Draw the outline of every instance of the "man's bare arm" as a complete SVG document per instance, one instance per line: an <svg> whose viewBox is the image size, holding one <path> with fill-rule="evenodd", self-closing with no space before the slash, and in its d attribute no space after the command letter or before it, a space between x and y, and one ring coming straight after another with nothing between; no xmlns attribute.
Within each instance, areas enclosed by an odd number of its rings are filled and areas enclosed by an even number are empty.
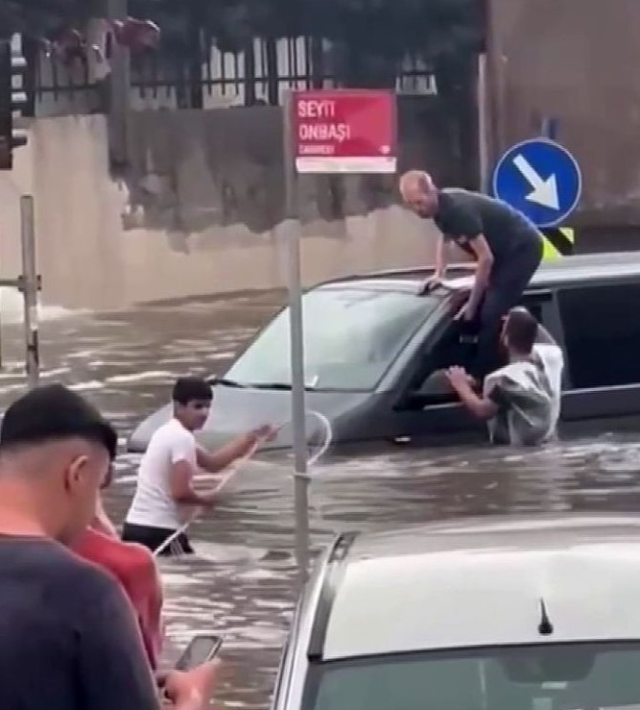
<svg viewBox="0 0 640 710"><path fill-rule="evenodd" d="M448 246L443 235L440 235L436 246L435 265L435 269L434 278L439 280L445 278L448 262Z"/></svg>
<svg viewBox="0 0 640 710"><path fill-rule="evenodd" d="M478 395L473 389L471 385L465 387L461 387L456 391L462 402L471 413L479 419L486 420L493 418L498 411L498 407L495 402L490 399Z"/></svg>
<svg viewBox="0 0 640 710"><path fill-rule="evenodd" d="M197 449L197 461L199 468L211 473L219 473L239 459L249 455L256 446L260 438L256 433L252 432L236 438L215 452L210 452L200 448Z"/></svg>
<svg viewBox="0 0 640 710"><path fill-rule="evenodd" d="M203 493L196 492L193 487L193 482L194 472L191 464L187 461L178 461L172 465L172 469L170 475L170 488L172 497L177 503L207 507L213 506L217 501L216 490Z"/></svg>

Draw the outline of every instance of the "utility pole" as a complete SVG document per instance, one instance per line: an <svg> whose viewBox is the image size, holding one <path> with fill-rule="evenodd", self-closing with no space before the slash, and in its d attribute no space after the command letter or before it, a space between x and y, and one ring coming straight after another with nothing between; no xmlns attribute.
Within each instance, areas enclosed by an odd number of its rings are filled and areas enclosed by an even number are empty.
<svg viewBox="0 0 640 710"><path fill-rule="evenodd" d="M114 32L110 61L108 123L110 157L112 166L122 168L129 164L129 146L130 78L130 58L128 48L116 40ZM112 23L123 22L127 19L128 11L128 0L107 0L107 10L108 20Z"/></svg>
<svg viewBox="0 0 640 710"><path fill-rule="evenodd" d="M20 38L17 34L13 40L9 39L0 40L0 170L9 171L13 169L13 151L17 148L25 146L28 139L24 132L16 129L14 125L14 118L25 110L28 104L28 98L24 89L24 77L27 67L26 59L22 55Z"/></svg>
<svg viewBox="0 0 640 710"><path fill-rule="evenodd" d="M27 69L27 62L22 53L21 35L14 35L12 39L0 39L0 171L11 171L13 167L14 150L27 145L28 137L25 132L17 129L14 124L14 118L21 116L29 104L25 86L25 76ZM23 195L20 200L22 267L22 274L16 279L0 278L0 288L11 288L20 291L24 299L25 363L29 389L38 385L40 364L38 324L37 320L38 292L40 288L40 278L37 272L35 249L35 225L34 198L29 195Z"/></svg>
<svg viewBox="0 0 640 710"><path fill-rule="evenodd" d="M20 200L21 226L22 275L19 286L23 296L24 312L25 360L28 388L31 389L38 386L40 373L39 335L38 326L38 301L39 279L36 264L36 252L34 198L30 195L23 195Z"/></svg>
<svg viewBox="0 0 640 710"><path fill-rule="evenodd" d="M497 0L485 0L484 9L485 42L486 60L486 84L488 91L488 109L491 138L488 157L490 161L494 162L506 148L505 121L505 81L505 58L503 54L500 38L497 31L496 22L497 15L495 5Z"/></svg>

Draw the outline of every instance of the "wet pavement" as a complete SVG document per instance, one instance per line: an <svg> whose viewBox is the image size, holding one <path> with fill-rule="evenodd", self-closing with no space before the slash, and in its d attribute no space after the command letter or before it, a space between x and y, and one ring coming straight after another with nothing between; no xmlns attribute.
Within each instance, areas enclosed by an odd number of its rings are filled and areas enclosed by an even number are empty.
<svg viewBox="0 0 640 710"><path fill-rule="evenodd" d="M316 549L337 532L347 530L374 530L454 516L540 511L639 510L640 502L639 475L640 435L603 433L582 440L575 439L544 450L524 452L483 448L421 450L397 448L359 458L326 458L312 471L311 516L313 544ZM215 703L230 708L266 708L295 596L295 561L293 555L293 498L289 466L284 459L252 462L243 467L225 501L208 518L197 521L190 531L199 555L194 559L162 562L167 597L166 612L172 655L193 631L216 630L225 636L223 654L231 672ZM183 374L211 374L223 370L236 350L281 303L282 294L238 297L228 301L207 299L142 308L126 313L96 317L45 312L41 330L43 382L60 381L75 387L98 405L125 437L138 421L166 401L174 378ZM2 408L23 390L21 330L16 325L3 327L3 368L0 372L0 404ZM118 463L119 478L109 495L108 508L119 523L132 494L137 457L125 454Z"/></svg>

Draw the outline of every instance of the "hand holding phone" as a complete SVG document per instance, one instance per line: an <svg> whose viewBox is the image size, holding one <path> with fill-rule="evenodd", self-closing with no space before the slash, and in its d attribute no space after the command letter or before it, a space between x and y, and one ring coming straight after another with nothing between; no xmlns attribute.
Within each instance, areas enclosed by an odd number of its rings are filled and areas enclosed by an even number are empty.
<svg viewBox="0 0 640 710"><path fill-rule="evenodd" d="M209 703L214 694L219 681L221 664L215 659L209 662L202 664L191 670L185 671L172 670L168 674L163 688L165 701L162 707L168 710L204 710L209 707Z"/></svg>
<svg viewBox="0 0 640 710"><path fill-rule="evenodd" d="M214 659L219 651L223 641L222 636L211 634L197 634L192 639L178 660L175 666L175 670L182 671L188 671L198 666L208 662Z"/></svg>

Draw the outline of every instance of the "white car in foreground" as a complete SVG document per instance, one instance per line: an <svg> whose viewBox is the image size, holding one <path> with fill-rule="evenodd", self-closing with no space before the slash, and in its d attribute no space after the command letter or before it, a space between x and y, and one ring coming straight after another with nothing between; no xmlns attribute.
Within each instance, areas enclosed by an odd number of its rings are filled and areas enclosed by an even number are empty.
<svg viewBox="0 0 640 710"><path fill-rule="evenodd" d="M640 516L569 515L466 519L377 535L339 537L324 555L299 602L279 673L272 708L281 710L640 710Z"/></svg>

